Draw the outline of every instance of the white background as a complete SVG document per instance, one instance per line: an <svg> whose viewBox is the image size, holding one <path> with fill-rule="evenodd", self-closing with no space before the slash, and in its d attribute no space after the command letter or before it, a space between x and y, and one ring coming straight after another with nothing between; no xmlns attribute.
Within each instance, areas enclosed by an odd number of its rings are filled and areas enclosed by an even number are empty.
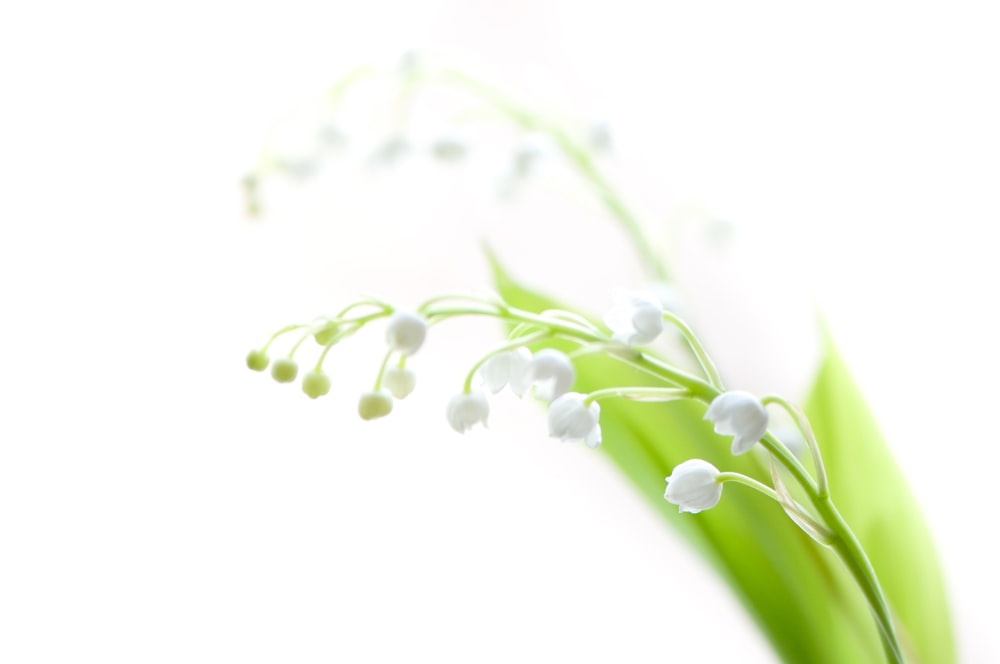
<svg viewBox="0 0 1000 664"><path fill-rule="evenodd" d="M330 310L367 290L406 304L436 291L488 285L477 241L486 232L525 277L597 312L607 306L613 287L642 285L624 241L585 207L578 221L542 195L499 213L488 199L452 193L457 177L416 166L344 186L280 191L262 223L244 219L238 182L276 119L354 65L428 44L495 67L506 80L574 110L613 121L620 147L611 167L639 202L659 247L673 250L692 315L736 383L795 394L809 365L809 332L816 304L826 313L935 529L950 585L964 662L996 662L994 511L995 420L998 181L997 19L988 3L441 2L417 3L52 3L0 9L0 342L0 659L6 662L547 661L774 661L768 647L710 571L657 521L601 456L544 439L541 415L528 404L499 401L489 431L458 437L443 423L442 406L494 329L468 328L433 338L419 358L420 390L387 420L363 425L353 416L355 395L372 380L379 356L378 332L333 358L334 393L318 403L245 370L242 356L275 328ZM681 222L692 208L732 223L732 239L722 248L705 241L713 227Z"/></svg>

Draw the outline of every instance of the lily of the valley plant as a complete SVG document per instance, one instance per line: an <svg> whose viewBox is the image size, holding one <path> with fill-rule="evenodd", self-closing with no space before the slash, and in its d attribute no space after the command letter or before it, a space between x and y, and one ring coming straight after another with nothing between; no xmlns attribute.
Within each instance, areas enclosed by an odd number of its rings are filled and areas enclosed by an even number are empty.
<svg viewBox="0 0 1000 664"><path fill-rule="evenodd" d="M368 389L359 387L357 413L367 421L391 415L395 401L407 398L420 383L411 361L437 326L461 317L494 318L505 333L457 379L454 394L441 396L443 419L459 434L488 423L492 396L506 389L547 409L547 435L606 453L670 522L690 538L726 578L783 659L790 662L953 662L954 648L941 576L927 530L906 485L880 437L869 412L829 339L813 387L801 408L777 394L756 395L730 388L698 337L658 294L623 290L601 320L566 308L515 283L492 256L496 293L435 294L410 311L374 298L363 298L308 323L285 326L246 356L247 366L285 384L299 379L299 359L311 338L321 347L301 375L301 390L311 398L323 397L331 388L323 364L331 351L362 330L385 335L386 347ZM397 77L410 105L416 90L457 89L517 130L546 139L582 177L633 241L654 282L668 282L668 274L624 201L599 172L593 133L581 137L463 73L411 62L401 71L358 70L329 92L330 113L352 87L365 80ZM267 154L247 182L253 208L259 207L258 190L267 174L292 170L278 157ZM431 151L436 159L461 159L469 145L450 136ZM667 332L683 341L685 361L660 355L653 347ZM404 126L396 128L376 154L398 158L407 142ZM524 149L513 156L511 173L530 170L532 155ZM778 419L793 422L796 435L790 437L771 424Z"/></svg>

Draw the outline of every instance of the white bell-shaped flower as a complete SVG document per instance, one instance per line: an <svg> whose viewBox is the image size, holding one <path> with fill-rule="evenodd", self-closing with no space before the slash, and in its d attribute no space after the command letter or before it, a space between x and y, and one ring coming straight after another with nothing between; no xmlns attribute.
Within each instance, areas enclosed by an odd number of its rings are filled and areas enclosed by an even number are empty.
<svg viewBox="0 0 1000 664"><path fill-rule="evenodd" d="M721 498L723 486L718 480L721 471L706 461L699 459L691 459L676 466L670 476L666 478L667 486L663 497L670 503L679 506L679 512L697 513L715 506Z"/></svg>
<svg viewBox="0 0 1000 664"><path fill-rule="evenodd" d="M516 349L499 353L490 358L481 368L481 374L487 387L495 394L502 390L505 386L509 385L512 392L520 398L524 395L530 385L528 369L532 359L532 353L526 348L520 347Z"/></svg>
<svg viewBox="0 0 1000 664"><path fill-rule="evenodd" d="M567 393L575 381L575 370L571 361L565 353L554 349L543 349L534 354L526 370L525 376L527 385L534 385L535 394L539 399L550 402Z"/></svg>
<svg viewBox="0 0 1000 664"><path fill-rule="evenodd" d="M405 355L412 355L421 347L426 337L427 327L426 321L420 316L408 311L397 311L389 318L386 337L390 348Z"/></svg>
<svg viewBox="0 0 1000 664"><path fill-rule="evenodd" d="M732 455L740 455L751 449L767 432L769 419L767 411L759 399L749 393L740 391L728 391L717 396L709 406L704 418L713 422L715 434L734 436L731 449Z"/></svg>
<svg viewBox="0 0 1000 664"><path fill-rule="evenodd" d="M614 305L604 317L604 321L611 331L614 339L628 345L645 345L654 341L664 329L663 314L663 306L659 297L651 293L627 291L620 291L616 296Z"/></svg>
<svg viewBox="0 0 1000 664"><path fill-rule="evenodd" d="M454 430L460 433L466 432L476 424L481 423L486 426L489 413L489 404L484 393L477 390L469 393L460 393L452 397L449 401L446 412L447 420Z"/></svg>
<svg viewBox="0 0 1000 664"><path fill-rule="evenodd" d="M395 398L401 400L405 398L414 390L416 383L416 377L414 372L410 369L405 367L394 366L386 369L382 381L383 384Z"/></svg>
<svg viewBox="0 0 1000 664"><path fill-rule="evenodd" d="M548 420L550 436L559 438L564 441L583 440L589 447L594 448L598 447L602 441L599 422L600 408L598 403L594 402L586 405L586 395L578 393L566 393L556 399L549 405Z"/></svg>

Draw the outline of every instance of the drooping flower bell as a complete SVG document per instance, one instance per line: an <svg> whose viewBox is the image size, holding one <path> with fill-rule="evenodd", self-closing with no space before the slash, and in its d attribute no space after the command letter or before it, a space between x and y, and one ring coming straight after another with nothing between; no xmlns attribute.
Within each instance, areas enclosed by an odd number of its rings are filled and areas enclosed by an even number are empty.
<svg viewBox="0 0 1000 664"><path fill-rule="evenodd" d="M564 441L582 440L587 445L592 448L598 447L602 441L599 422L600 406L597 402L586 403L586 395L570 392L557 398L549 405L548 418L550 436L559 438Z"/></svg>
<svg viewBox="0 0 1000 664"><path fill-rule="evenodd" d="M420 316L414 313L406 311L397 311L389 318L386 336L390 348L405 355L411 355L417 352L422 345L426 337L427 327L426 321Z"/></svg>
<svg viewBox="0 0 1000 664"><path fill-rule="evenodd" d="M416 385L416 375L412 370L406 367L393 366L386 369L383 376L382 383L396 399L404 399L413 391Z"/></svg>
<svg viewBox="0 0 1000 664"><path fill-rule="evenodd" d="M501 391L505 386L509 385L512 392L520 398L525 394L530 385L530 378L528 371L532 358L531 351L524 347L520 347L513 350L498 353L485 362L481 369L481 374L488 389L495 394Z"/></svg>
<svg viewBox="0 0 1000 664"><path fill-rule="evenodd" d="M572 362L566 354L554 349L542 349L533 356L525 371L525 378L528 385L534 385L535 394L539 399L550 402L567 393L574 383L576 375Z"/></svg>
<svg viewBox="0 0 1000 664"><path fill-rule="evenodd" d="M651 293L620 291L616 296L614 305L604 317L604 321L611 331L614 339L628 345L645 345L654 341L664 329L663 314L664 310L660 299Z"/></svg>
<svg viewBox="0 0 1000 664"><path fill-rule="evenodd" d="M721 498L723 486L718 480L720 472L716 467L706 461L699 459L691 459L676 466L670 476L666 478L667 485L664 496L667 501L679 507L679 512L697 513L715 506Z"/></svg>
<svg viewBox="0 0 1000 664"><path fill-rule="evenodd" d="M449 400L446 412L447 420L454 430L460 433L464 433L473 427L476 423L481 423L486 426L489 413L489 404L483 392L476 390L469 393L461 393L454 396Z"/></svg>
<svg viewBox="0 0 1000 664"><path fill-rule="evenodd" d="M740 391L728 391L717 396L711 403L703 419L713 421L715 434L734 436L731 449L732 455L740 455L750 450L767 432L769 419L768 414L761 401L751 394Z"/></svg>

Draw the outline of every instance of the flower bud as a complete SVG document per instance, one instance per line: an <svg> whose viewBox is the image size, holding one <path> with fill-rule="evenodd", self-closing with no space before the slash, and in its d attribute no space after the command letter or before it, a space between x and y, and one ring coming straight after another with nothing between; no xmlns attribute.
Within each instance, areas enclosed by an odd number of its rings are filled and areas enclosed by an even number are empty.
<svg viewBox="0 0 1000 664"><path fill-rule="evenodd" d="M416 382L416 377L413 371L405 367L394 366L387 368L383 376L382 383L396 399L404 399L414 390Z"/></svg>
<svg viewBox="0 0 1000 664"><path fill-rule="evenodd" d="M704 417L714 423L714 430L717 434L735 436L730 450L734 456L748 452L766 434L769 420L767 412L760 400L751 394L740 391L728 391L716 397L711 403Z"/></svg>
<svg viewBox="0 0 1000 664"><path fill-rule="evenodd" d="M426 337L427 325L423 318L414 313L406 311L397 311L389 319L387 331L387 342L392 349L406 355L412 355L421 347Z"/></svg>
<svg viewBox="0 0 1000 664"><path fill-rule="evenodd" d="M362 394L359 400L358 408L358 412L361 418L365 420L374 420L386 416L391 412L393 404L391 396L383 391L370 391Z"/></svg>
<svg viewBox="0 0 1000 664"><path fill-rule="evenodd" d="M246 364L249 369L260 372L264 371L269 366L269 358L264 351L255 349L249 352L246 358Z"/></svg>
<svg viewBox="0 0 1000 664"><path fill-rule="evenodd" d="M668 502L679 506L679 512L697 513L715 506L720 501L723 486L718 480L720 473L712 464L700 459L691 459L675 467L671 476L666 478L668 484L665 491L664 497Z"/></svg>
<svg viewBox="0 0 1000 664"><path fill-rule="evenodd" d="M463 433L470 429L477 423L481 423L486 427L489 410L489 404L484 394L479 390L468 393L461 393L452 397L448 404L446 414L449 423L458 433Z"/></svg>
<svg viewBox="0 0 1000 664"><path fill-rule="evenodd" d="M323 396L329 393L331 386L330 378L324 373L318 370L314 370L305 374L302 383L302 389L305 394L313 399Z"/></svg>
<svg viewBox="0 0 1000 664"><path fill-rule="evenodd" d="M278 358L272 365L272 369L271 374L274 380L280 383L288 383L294 381L297 375L298 366L291 358Z"/></svg>
<svg viewBox="0 0 1000 664"><path fill-rule="evenodd" d="M571 392L556 398L550 405L548 413L548 420L550 436L559 438L564 441L583 440L590 448L597 448L603 440L599 423L600 407L598 403L594 402L587 404L585 395Z"/></svg>
<svg viewBox="0 0 1000 664"><path fill-rule="evenodd" d="M317 324L313 329L314 340L321 346L325 346L331 342L339 330L338 324L334 321L326 321L325 323Z"/></svg>

